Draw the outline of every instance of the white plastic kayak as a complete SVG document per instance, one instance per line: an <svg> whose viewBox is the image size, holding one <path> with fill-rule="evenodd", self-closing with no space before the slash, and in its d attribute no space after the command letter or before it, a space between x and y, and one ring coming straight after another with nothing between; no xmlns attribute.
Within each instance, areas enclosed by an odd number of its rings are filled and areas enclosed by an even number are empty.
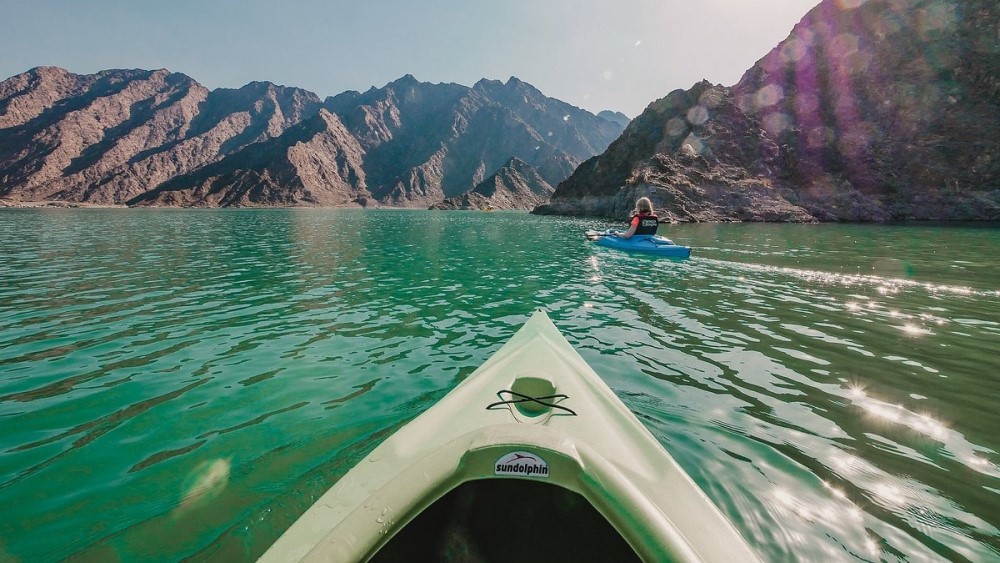
<svg viewBox="0 0 1000 563"><path fill-rule="evenodd" d="M735 528L564 338L542 310L537 312L505 345L444 398L389 437L319 498L264 554L260 561L471 560L612 560L744 562L760 560Z"/></svg>

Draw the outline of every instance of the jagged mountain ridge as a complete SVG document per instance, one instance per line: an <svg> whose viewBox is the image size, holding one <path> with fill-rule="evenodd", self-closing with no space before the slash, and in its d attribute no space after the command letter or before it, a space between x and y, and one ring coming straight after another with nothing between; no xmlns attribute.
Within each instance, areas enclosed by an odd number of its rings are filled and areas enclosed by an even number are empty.
<svg viewBox="0 0 1000 563"><path fill-rule="evenodd" d="M554 187L541 176L536 168L515 157L513 157L490 177L479 184L473 189L458 196L446 199L442 202L431 206L432 209L458 209L501 210L530 209L546 201L554 191Z"/></svg>
<svg viewBox="0 0 1000 563"><path fill-rule="evenodd" d="M377 200L393 205L426 206L470 190L513 157L529 163L553 186L569 175L579 162L599 152L621 132L621 128L614 123L544 95L533 87L513 77L506 82L482 80L470 88L453 84L426 84L408 75L379 89L374 88L365 93L348 92L327 100L326 106L340 117L365 148L370 191Z"/></svg>
<svg viewBox="0 0 1000 563"><path fill-rule="evenodd" d="M252 145L219 161L187 174L176 177L126 202L133 206L240 207L317 205L322 206L340 206L365 205L371 195L366 189L365 174L362 165L364 151L336 116L321 108L316 115L290 127L281 135Z"/></svg>
<svg viewBox="0 0 1000 563"><path fill-rule="evenodd" d="M281 134L287 127L317 113L322 103L317 96L303 90L255 82L237 90L222 89L211 92L186 75L162 70L110 70L90 75L76 75L59 68L39 67L0 84L0 196L26 200L52 199L101 203L122 203L173 177L197 169L249 145Z"/></svg>
<svg viewBox="0 0 1000 563"><path fill-rule="evenodd" d="M108 204L179 205L323 205L376 204L424 207L472 188L514 156L529 161L554 184L566 177L580 161L600 151L621 132L618 125L545 96L513 77L507 84L483 82L475 87L421 83L410 75L365 93L348 92L323 100L308 91L258 81L237 89L207 90L188 76L167 71L109 70L86 76L51 67L39 67L0 83L0 197L16 200L58 200ZM574 122L553 133L554 119L547 111L574 116ZM291 131L324 110L329 113L310 127ZM522 102L510 108L499 98L519 93ZM325 131L319 140L303 133L317 127ZM270 143L287 133L287 140Z"/></svg>
<svg viewBox="0 0 1000 563"><path fill-rule="evenodd" d="M686 91L678 90L651 104L603 154L582 164L536 212L624 217L638 196L649 195L670 219L702 221L799 221L1000 220L1000 19L1000 4L984 0L869 0L861 3L825 0L807 14L785 40L752 67L735 86L724 87L703 82Z"/></svg>
<svg viewBox="0 0 1000 563"><path fill-rule="evenodd" d="M601 152L621 133L624 126L599 114L600 119L595 120L593 115L586 111L556 99L547 97L534 87L512 76L506 83L494 80L480 80L472 89L482 91L486 97L509 109L523 122L540 133L547 142L554 144L573 157L581 161Z"/></svg>
<svg viewBox="0 0 1000 563"><path fill-rule="evenodd" d="M609 110L605 110L598 113L597 115L609 121L616 122L620 124L623 128L628 126L627 125L632 120L623 113Z"/></svg>

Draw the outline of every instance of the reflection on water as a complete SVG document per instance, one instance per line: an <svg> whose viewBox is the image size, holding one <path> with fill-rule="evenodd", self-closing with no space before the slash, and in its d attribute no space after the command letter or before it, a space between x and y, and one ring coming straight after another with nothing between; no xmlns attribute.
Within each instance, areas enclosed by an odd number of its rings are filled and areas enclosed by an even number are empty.
<svg viewBox="0 0 1000 563"><path fill-rule="evenodd" d="M216 499L227 485L230 477L231 459L216 459L202 462L195 467L185 481L182 494L179 503L172 513L175 519L181 518L188 512L202 507Z"/></svg>
<svg viewBox="0 0 1000 563"><path fill-rule="evenodd" d="M258 555L326 488L384 438L464 379L542 305L569 339L767 560L1000 559L1000 413L1000 359L1000 267L986 258L1000 250L998 229L824 225L690 225L667 227L670 237L696 248L690 261L660 261L587 245L582 236L585 221L504 213L331 210L10 210L0 214L8 245L0 264L0 504L16 510L0 521L0 558L30 561L76 557L88 560L249 560Z"/></svg>

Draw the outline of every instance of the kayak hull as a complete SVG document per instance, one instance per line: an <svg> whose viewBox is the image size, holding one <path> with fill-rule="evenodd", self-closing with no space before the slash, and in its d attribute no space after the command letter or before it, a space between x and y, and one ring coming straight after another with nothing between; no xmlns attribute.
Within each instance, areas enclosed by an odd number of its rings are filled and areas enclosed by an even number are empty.
<svg viewBox="0 0 1000 563"><path fill-rule="evenodd" d="M656 235L635 235L627 239L609 234L591 235L596 245L619 250L672 258L689 258L691 253L691 247L674 244L670 239Z"/></svg>
<svg viewBox="0 0 1000 563"><path fill-rule="evenodd" d="M759 561L755 554L731 524L555 328L544 312L539 311L495 354L440 401L383 442L310 507L262 557L262 561L330 560L337 561L363 561L374 557L409 526L417 526L424 513L431 513L436 502L471 484L501 480L514 491L544 485L581 497L596 511L638 557L648 561ZM501 519L514 519L533 510L523 500L537 492L504 495L508 501L492 508ZM555 511L551 518L567 517L564 512ZM525 538L513 537L507 543L517 543Z"/></svg>

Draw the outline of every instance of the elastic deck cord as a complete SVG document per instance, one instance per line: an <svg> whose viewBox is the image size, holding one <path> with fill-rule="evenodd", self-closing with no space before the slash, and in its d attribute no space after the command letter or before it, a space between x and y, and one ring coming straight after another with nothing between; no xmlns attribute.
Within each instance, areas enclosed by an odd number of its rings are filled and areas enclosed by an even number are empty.
<svg viewBox="0 0 1000 563"><path fill-rule="evenodd" d="M487 406L485 410L496 410L497 407L505 406L509 409L510 405L515 405L528 402L544 406L553 409L558 409L572 416L577 416L577 413L570 408L557 404L558 402L570 398L564 394L558 394L540 397L534 397L513 391L505 389L497 392L497 396L502 400L493 403ZM504 399L504 394L509 394L512 398Z"/></svg>

